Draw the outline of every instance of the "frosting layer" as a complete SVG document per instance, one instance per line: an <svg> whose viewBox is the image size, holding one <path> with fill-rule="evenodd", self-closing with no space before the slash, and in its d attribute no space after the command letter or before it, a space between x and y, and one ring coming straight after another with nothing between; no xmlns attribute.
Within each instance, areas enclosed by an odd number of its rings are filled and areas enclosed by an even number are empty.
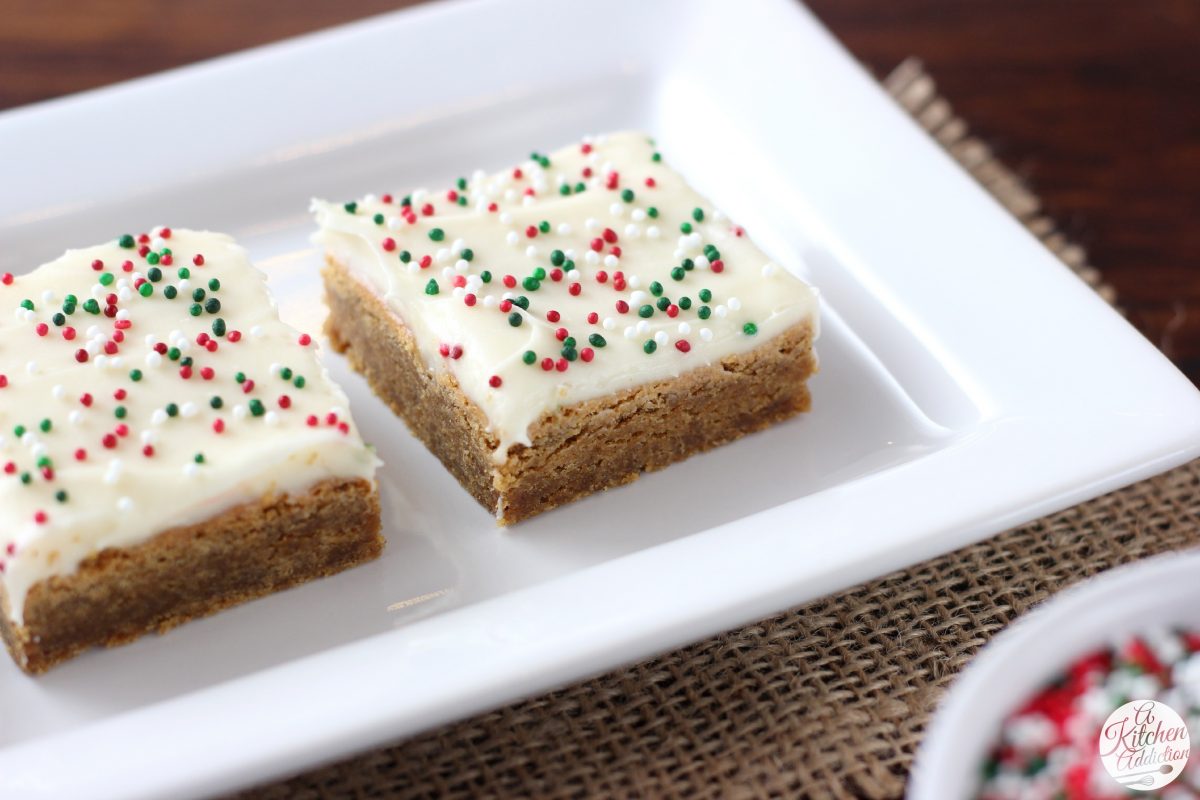
<svg viewBox="0 0 1200 800"><path fill-rule="evenodd" d="M535 152L521 165L489 176L478 172L441 191L417 190L406 196L372 195L344 204L315 200L312 206L319 228L314 240L384 300L416 338L430 367L452 373L464 393L483 410L499 443L494 458L503 463L512 444L529 444L528 430L546 411L679 374L749 349L805 320L817 328L817 301L815 291L771 261L739 228L666 165L646 135L627 132L584 140L547 156Z"/></svg>
<svg viewBox="0 0 1200 800"><path fill-rule="evenodd" d="M326 477L372 477L378 462L349 417L346 398L319 363L315 339L280 322L262 273L250 264L244 250L223 234L164 229L65 254L27 275L0 275L0 473L0 576L14 620L20 625L27 590L43 578L72 572L84 558L106 548L134 545L172 527L198 522L267 493L302 491Z"/></svg>

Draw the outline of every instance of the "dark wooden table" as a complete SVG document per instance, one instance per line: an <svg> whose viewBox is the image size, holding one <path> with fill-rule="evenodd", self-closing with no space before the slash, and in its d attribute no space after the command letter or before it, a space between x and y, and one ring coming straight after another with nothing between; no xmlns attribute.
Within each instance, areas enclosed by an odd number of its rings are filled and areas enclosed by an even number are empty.
<svg viewBox="0 0 1200 800"><path fill-rule="evenodd" d="M909 54L921 57L962 116L1029 180L1067 232L1088 248L1093 262L1116 288L1130 319L1200 385L1200 58L1200 0L811 0L810 6L863 62L882 75ZM295 0L273 4L222 0L129 0L105 4L63 0L0 0L0 108L15 106L148 73L406 5L394 0Z"/></svg>

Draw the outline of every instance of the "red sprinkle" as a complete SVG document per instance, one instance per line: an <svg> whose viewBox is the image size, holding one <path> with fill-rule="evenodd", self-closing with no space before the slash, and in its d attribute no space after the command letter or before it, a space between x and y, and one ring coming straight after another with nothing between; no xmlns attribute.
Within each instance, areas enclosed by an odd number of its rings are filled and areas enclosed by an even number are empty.
<svg viewBox="0 0 1200 800"><path fill-rule="evenodd" d="M553 370L554 366L554 360L549 357L544 357L541 362L541 366L544 371L549 371Z"/></svg>
<svg viewBox="0 0 1200 800"><path fill-rule="evenodd" d="M123 388L119 388L114 391L114 398L118 401L123 401L127 396L127 391Z"/></svg>
<svg viewBox="0 0 1200 800"><path fill-rule="evenodd" d="M467 293L464 297L464 303L468 306L473 306L477 303L477 298L475 294L471 293Z"/></svg>
<svg viewBox="0 0 1200 800"><path fill-rule="evenodd" d="M86 350L81 348L76 351L75 356L75 360L79 363L85 363L89 360L89 355Z"/></svg>
<svg viewBox="0 0 1200 800"><path fill-rule="evenodd" d="M205 262L205 257L201 254L197 254L193 259L193 264L196 266L203 266Z"/></svg>
<svg viewBox="0 0 1200 800"><path fill-rule="evenodd" d="M503 313L506 313L510 311L513 305L511 300L506 299L501 301L498 305L499 310Z"/></svg>
<svg viewBox="0 0 1200 800"><path fill-rule="evenodd" d="M319 423L319 418L315 415L309 415L306 420L306 424L311 427L316 427Z"/></svg>
<svg viewBox="0 0 1200 800"><path fill-rule="evenodd" d="M168 239L171 238L172 232L169 227L163 227L160 231L159 236L164 239Z"/></svg>
<svg viewBox="0 0 1200 800"><path fill-rule="evenodd" d="M225 422L221 419L215 419L212 425L214 432L218 434L222 433L225 429Z"/></svg>
<svg viewBox="0 0 1200 800"><path fill-rule="evenodd" d="M505 287L510 288L514 288L517 282L515 277L510 274L503 276L502 281Z"/></svg>
<svg viewBox="0 0 1200 800"><path fill-rule="evenodd" d="M555 367L557 371L561 372L565 372L569 367L569 363L565 357L563 358L559 358L555 363Z"/></svg>
<svg viewBox="0 0 1200 800"><path fill-rule="evenodd" d="M493 388L499 388L502 384L502 379L497 375L492 375L489 380L489 385Z"/></svg>
<svg viewBox="0 0 1200 800"><path fill-rule="evenodd" d="M247 379L242 386L244 394L250 394L253 390L255 385L253 380Z"/></svg>
<svg viewBox="0 0 1200 800"><path fill-rule="evenodd" d="M396 249L396 243L394 239L390 237L388 237L382 240L382 246L385 251L391 252Z"/></svg>
<svg viewBox="0 0 1200 800"><path fill-rule="evenodd" d="M605 228L602 234L604 241L610 244L612 244L618 241L618 235L612 228Z"/></svg>
<svg viewBox="0 0 1200 800"><path fill-rule="evenodd" d="M153 457L155 452L153 446L148 444L149 445L144 446L142 452L145 457Z"/></svg>
<svg viewBox="0 0 1200 800"><path fill-rule="evenodd" d="M608 278L608 273L603 270L599 270L595 276L595 280L599 283L603 284L607 282Z"/></svg>
<svg viewBox="0 0 1200 800"><path fill-rule="evenodd" d="M290 408L291 404L291 399L287 394L279 396L278 403L281 408L286 409Z"/></svg>
<svg viewBox="0 0 1200 800"><path fill-rule="evenodd" d="M87 453L85 449L79 447L74 453L74 458L78 461L85 461L87 457Z"/></svg>
<svg viewBox="0 0 1200 800"><path fill-rule="evenodd" d="M555 267L550 271L549 275L552 281L557 282L561 281L564 275L563 270L560 268Z"/></svg>
<svg viewBox="0 0 1200 800"><path fill-rule="evenodd" d="M721 273L724 268L723 260L719 259L714 261L710 263L710 268L713 273Z"/></svg>
<svg viewBox="0 0 1200 800"><path fill-rule="evenodd" d="M39 323L35 328L38 335L43 337L46 336L49 330L49 326L45 323Z"/></svg>
<svg viewBox="0 0 1200 800"><path fill-rule="evenodd" d="M7 272L0 276L0 283L3 283L5 285L11 285L14 280L14 276L10 273Z"/></svg>
<svg viewBox="0 0 1200 800"><path fill-rule="evenodd" d="M531 225L526 228L525 235L529 238L535 238L538 234L538 229L535 225Z"/></svg>
<svg viewBox="0 0 1200 800"><path fill-rule="evenodd" d="M597 312L590 312L586 317L588 324L595 324L599 321L599 316Z"/></svg>
<svg viewBox="0 0 1200 800"><path fill-rule="evenodd" d="M569 335L568 330L564 327L559 327L555 333L556 338L560 341L565 340Z"/></svg>
<svg viewBox="0 0 1200 800"><path fill-rule="evenodd" d="M92 395L89 393L85 393L80 397L80 401L85 407L89 407L92 405L93 399Z"/></svg>
<svg viewBox="0 0 1200 800"><path fill-rule="evenodd" d="M312 338L309 334L305 333L301 334L298 340L301 346L306 346L310 345L312 341Z"/></svg>
<svg viewBox="0 0 1200 800"><path fill-rule="evenodd" d="M647 177L645 180L645 185L650 188L654 188L656 185L656 180L652 177Z"/></svg>
<svg viewBox="0 0 1200 800"><path fill-rule="evenodd" d="M590 247L593 251L598 252L602 252L604 245L604 240L600 237L595 237L590 243Z"/></svg>
<svg viewBox="0 0 1200 800"><path fill-rule="evenodd" d="M629 311L629 307L628 303L624 300L619 300L615 302L615 307L618 313L624 314Z"/></svg>
<svg viewBox="0 0 1200 800"><path fill-rule="evenodd" d="M558 311L552 309L546 312L546 318L549 322L554 323L558 322L560 319L560 315Z"/></svg>
<svg viewBox="0 0 1200 800"><path fill-rule="evenodd" d="M227 341L233 343L237 343L241 338L241 332L237 330L233 330L228 332L226 336Z"/></svg>
<svg viewBox="0 0 1200 800"><path fill-rule="evenodd" d="M94 259L91 265L93 270L98 271L102 271L104 267L104 262L99 259Z"/></svg>
<svg viewBox="0 0 1200 800"><path fill-rule="evenodd" d="M5 388L8 384L8 379L6 375L0 374L0 388Z"/></svg>
<svg viewBox="0 0 1200 800"><path fill-rule="evenodd" d="M432 257L427 254L420 259L419 263L420 269L425 269L429 267L432 263Z"/></svg>
<svg viewBox="0 0 1200 800"><path fill-rule="evenodd" d="M34 518L35 523L41 525L47 523L48 519L47 514L43 511L40 510L35 513Z"/></svg>
<svg viewBox="0 0 1200 800"><path fill-rule="evenodd" d="M569 293L573 296L577 296L581 293L582 289L582 285L577 282L575 283L571 283L568 288Z"/></svg>
<svg viewBox="0 0 1200 800"><path fill-rule="evenodd" d="M422 206L421 211L422 216L432 216L434 213L434 207L431 203L427 203Z"/></svg>
<svg viewBox="0 0 1200 800"><path fill-rule="evenodd" d="M590 347L584 347L580 352L580 357L582 361L587 362L591 362L594 357L594 350Z"/></svg>
<svg viewBox="0 0 1200 800"><path fill-rule="evenodd" d="M102 439L103 446L108 449L112 449L116 447L118 442L117 437L111 433L107 433Z"/></svg>
<svg viewBox="0 0 1200 800"><path fill-rule="evenodd" d="M689 343L685 340L680 339L675 344L676 349L683 353L689 352L691 348Z"/></svg>

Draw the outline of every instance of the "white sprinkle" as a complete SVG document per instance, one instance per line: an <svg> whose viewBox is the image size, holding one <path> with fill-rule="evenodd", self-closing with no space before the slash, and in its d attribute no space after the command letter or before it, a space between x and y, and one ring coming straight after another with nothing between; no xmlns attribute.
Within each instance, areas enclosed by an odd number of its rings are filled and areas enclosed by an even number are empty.
<svg viewBox="0 0 1200 800"><path fill-rule="evenodd" d="M610 331L614 330L616 326L616 322L614 318L610 317L605 317L602 323L602 327L606 330Z"/></svg>
<svg viewBox="0 0 1200 800"><path fill-rule="evenodd" d="M682 336L685 336L691 333L691 327L689 323L685 322L680 322L677 328L678 333Z"/></svg>
<svg viewBox="0 0 1200 800"><path fill-rule="evenodd" d="M707 343L713 339L713 333L710 328L705 327L700 329L699 334L700 338Z"/></svg>
<svg viewBox="0 0 1200 800"><path fill-rule="evenodd" d="M164 409L157 409L152 413L151 422L154 425L159 426L167 422L168 416Z"/></svg>
<svg viewBox="0 0 1200 800"><path fill-rule="evenodd" d="M184 476L188 478L194 478L198 476L199 472L199 465L193 461L185 463L182 469Z"/></svg>
<svg viewBox="0 0 1200 800"><path fill-rule="evenodd" d="M435 262L441 264L446 263L450 258L451 254L449 248L441 247L436 250L435 255Z"/></svg>
<svg viewBox="0 0 1200 800"><path fill-rule="evenodd" d="M466 247L465 241L461 238L456 238L451 245L451 252L456 256L460 255Z"/></svg>
<svg viewBox="0 0 1200 800"><path fill-rule="evenodd" d="M594 218L590 217L585 220L584 225L586 230L591 231L597 230L601 227L599 222Z"/></svg>
<svg viewBox="0 0 1200 800"><path fill-rule="evenodd" d="M510 246L514 246L518 245L520 241L520 237L516 231L509 231L506 237L506 241Z"/></svg>
<svg viewBox="0 0 1200 800"><path fill-rule="evenodd" d="M83 413L77 409L69 412L68 419L69 423L76 426L83 422Z"/></svg>
<svg viewBox="0 0 1200 800"><path fill-rule="evenodd" d="M467 271L469 267L469 262L464 259L459 258L455 263L454 266L455 271L459 272L459 273Z"/></svg>
<svg viewBox="0 0 1200 800"><path fill-rule="evenodd" d="M158 342L157 336L152 333L146 335L144 338L144 342L147 347L154 347ZM90 326L86 334L89 338L94 335L93 331L95 331L95 326Z"/></svg>
<svg viewBox="0 0 1200 800"><path fill-rule="evenodd" d="M643 335L649 331L650 324L647 320L643 319L636 322L636 333Z"/></svg>
<svg viewBox="0 0 1200 800"><path fill-rule="evenodd" d="M109 485L115 484L119 481L123 471L123 462L119 459L115 458L110 460L104 476L104 482Z"/></svg>
<svg viewBox="0 0 1200 800"><path fill-rule="evenodd" d="M670 342L670 338L666 331L660 330L654 334L654 341L660 346L665 346Z"/></svg>
<svg viewBox="0 0 1200 800"><path fill-rule="evenodd" d="M654 225L650 225L646 230L646 234L647 238L654 240L659 239L661 234L659 228Z"/></svg>
<svg viewBox="0 0 1200 800"><path fill-rule="evenodd" d="M570 224L566 222L561 222L557 227L557 232L561 235L568 235L572 232L572 228Z"/></svg>
<svg viewBox="0 0 1200 800"><path fill-rule="evenodd" d="M630 223L625 226L624 233L627 238L636 239L640 237L641 229L639 225L632 223Z"/></svg>
<svg viewBox="0 0 1200 800"><path fill-rule="evenodd" d="M527 257L532 258L536 258L539 252L537 246L532 244L526 247L525 253Z"/></svg>
<svg viewBox="0 0 1200 800"><path fill-rule="evenodd" d="M51 290L48 289L43 291L42 296L42 301L45 303L50 304L54 302L55 298L55 293Z"/></svg>
<svg viewBox="0 0 1200 800"><path fill-rule="evenodd" d="M466 292L465 288L461 287L455 287L452 291L452 296L456 299L462 299Z"/></svg>
<svg viewBox="0 0 1200 800"><path fill-rule="evenodd" d="M265 332L261 325L254 325L250 330L250 335L254 338L260 338L264 336ZM180 349L186 349L181 347Z"/></svg>
<svg viewBox="0 0 1200 800"><path fill-rule="evenodd" d="M710 260L704 255L698 255L693 260L695 267L701 269L707 269L710 265Z"/></svg>
<svg viewBox="0 0 1200 800"><path fill-rule="evenodd" d="M117 509L123 513L130 513L134 508L134 501L129 496L122 496L117 501Z"/></svg>
<svg viewBox="0 0 1200 800"><path fill-rule="evenodd" d="M567 271L566 275L567 279L573 282L579 281L581 279L582 275L579 270L575 269Z"/></svg>
<svg viewBox="0 0 1200 800"><path fill-rule="evenodd" d="M489 308L493 308L498 305L497 298L493 295L488 295L483 298L483 303L484 307Z"/></svg>
<svg viewBox="0 0 1200 800"><path fill-rule="evenodd" d="M26 372L31 375L35 374L39 371L39 367L36 361L31 360L26 363Z"/></svg>
<svg viewBox="0 0 1200 800"><path fill-rule="evenodd" d="M574 260L576 256L576 252L573 248L569 248L564 250L564 254L565 258L570 260Z"/></svg>
<svg viewBox="0 0 1200 800"><path fill-rule="evenodd" d="M403 221L398 217L392 217L387 220L387 227L391 230L398 230L403 226Z"/></svg>
<svg viewBox="0 0 1200 800"><path fill-rule="evenodd" d="M640 287L641 281L639 277L635 275L626 277L626 282L629 287L636 289Z"/></svg>
<svg viewBox="0 0 1200 800"><path fill-rule="evenodd" d="M184 403L180 408L180 413L183 418L190 418L195 417L199 410L197 404L189 401Z"/></svg>
<svg viewBox="0 0 1200 800"><path fill-rule="evenodd" d="M714 314L719 318L726 318L728 311L727 307L723 304L718 304L714 309Z"/></svg>
<svg viewBox="0 0 1200 800"><path fill-rule="evenodd" d="M714 209L712 212L713 219L717 222L722 222L727 220L727 216L722 210L718 209Z"/></svg>
<svg viewBox="0 0 1200 800"><path fill-rule="evenodd" d="M600 257L598 253L589 249L585 254L584 259L587 264L592 265L597 265L600 261Z"/></svg>
<svg viewBox="0 0 1200 800"><path fill-rule="evenodd" d="M272 362L269 366L268 371L271 376L278 376L282 368L282 366L277 362Z"/></svg>
<svg viewBox="0 0 1200 800"><path fill-rule="evenodd" d="M508 225L512 224L512 217L510 213L505 211L499 213L498 220L501 224ZM507 197L508 192L506 192L506 199L512 199Z"/></svg>
<svg viewBox="0 0 1200 800"><path fill-rule="evenodd" d="M144 429L140 435L140 439L143 445L152 445L157 439L156 433L151 429Z"/></svg>
<svg viewBox="0 0 1200 800"><path fill-rule="evenodd" d="M637 208L631 212L631 219L635 222L639 222L643 221L646 217L646 213L643 209Z"/></svg>
<svg viewBox="0 0 1200 800"><path fill-rule="evenodd" d="M442 269L441 273L443 278L448 279L452 278L455 274L454 268L447 266Z"/></svg>
<svg viewBox="0 0 1200 800"><path fill-rule="evenodd" d="M612 203L609 210L612 216L621 217L624 212L624 207L622 203Z"/></svg>
<svg viewBox="0 0 1200 800"><path fill-rule="evenodd" d="M522 207L529 207L533 205L536 201L534 196L530 195L524 195L522 199Z"/></svg>
<svg viewBox="0 0 1200 800"><path fill-rule="evenodd" d="M737 311L741 309L741 303L739 298L735 297L731 297L727 302L729 310L733 311Z"/></svg>
<svg viewBox="0 0 1200 800"><path fill-rule="evenodd" d="M279 415L274 411L268 411L264 416L264 423L270 427L274 427L278 425L279 421Z"/></svg>
<svg viewBox="0 0 1200 800"><path fill-rule="evenodd" d="M639 305L645 302L649 295L644 291L638 290L631 293L630 298L630 302L635 305Z"/></svg>
<svg viewBox="0 0 1200 800"><path fill-rule="evenodd" d="M155 351L150 351L145 357L145 363L147 367L154 368L159 367L162 363L162 355Z"/></svg>
<svg viewBox="0 0 1200 800"><path fill-rule="evenodd" d="M604 257L603 263L606 267L611 269L619 266L620 262L619 258L614 255L610 254Z"/></svg>
<svg viewBox="0 0 1200 800"><path fill-rule="evenodd" d="M769 278L777 274L779 268L773 263L769 262L764 264L761 271L762 277Z"/></svg>
<svg viewBox="0 0 1200 800"><path fill-rule="evenodd" d="M51 393L53 398L60 401L64 399L66 395L66 390L64 386L60 384L57 384L52 388Z"/></svg>
<svg viewBox="0 0 1200 800"><path fill-rule="evenodd" d="M124 302L129 300L132 296L133 292L129 287L121 287L117 293L120 300Z"/></svg>
<svg viewBox="0 0 1200 800"><path fill-rule="evenodd" d="M232 415L235 420L242 420L247 416L248 411L245 405L241 404L236 404L232 410Z"/></svg>
<svg viewBox="0 0 1200 800"><path fill-rule="evenodd" d="M180 292L185 292L190 289L191 284L189 279L182 279L178 282L177 287Z"/></svg>

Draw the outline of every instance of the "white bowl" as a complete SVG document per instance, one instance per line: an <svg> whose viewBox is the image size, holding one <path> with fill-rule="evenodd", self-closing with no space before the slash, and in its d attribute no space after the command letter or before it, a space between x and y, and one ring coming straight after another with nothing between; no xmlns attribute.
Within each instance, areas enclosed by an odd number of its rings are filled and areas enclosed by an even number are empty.
<svg viewBox="0 0 1200 800"><path fill-rule="evenodd" d="M1200 549L1167 554L1113 570L1081 584L1046 602L989 643L953 685L936 713L917 756L907 794L908 800L942 800L971 797L979 785L980 767L1006 716L1080 657L1126 634L1162 626L1200 627Z"/></svg>

